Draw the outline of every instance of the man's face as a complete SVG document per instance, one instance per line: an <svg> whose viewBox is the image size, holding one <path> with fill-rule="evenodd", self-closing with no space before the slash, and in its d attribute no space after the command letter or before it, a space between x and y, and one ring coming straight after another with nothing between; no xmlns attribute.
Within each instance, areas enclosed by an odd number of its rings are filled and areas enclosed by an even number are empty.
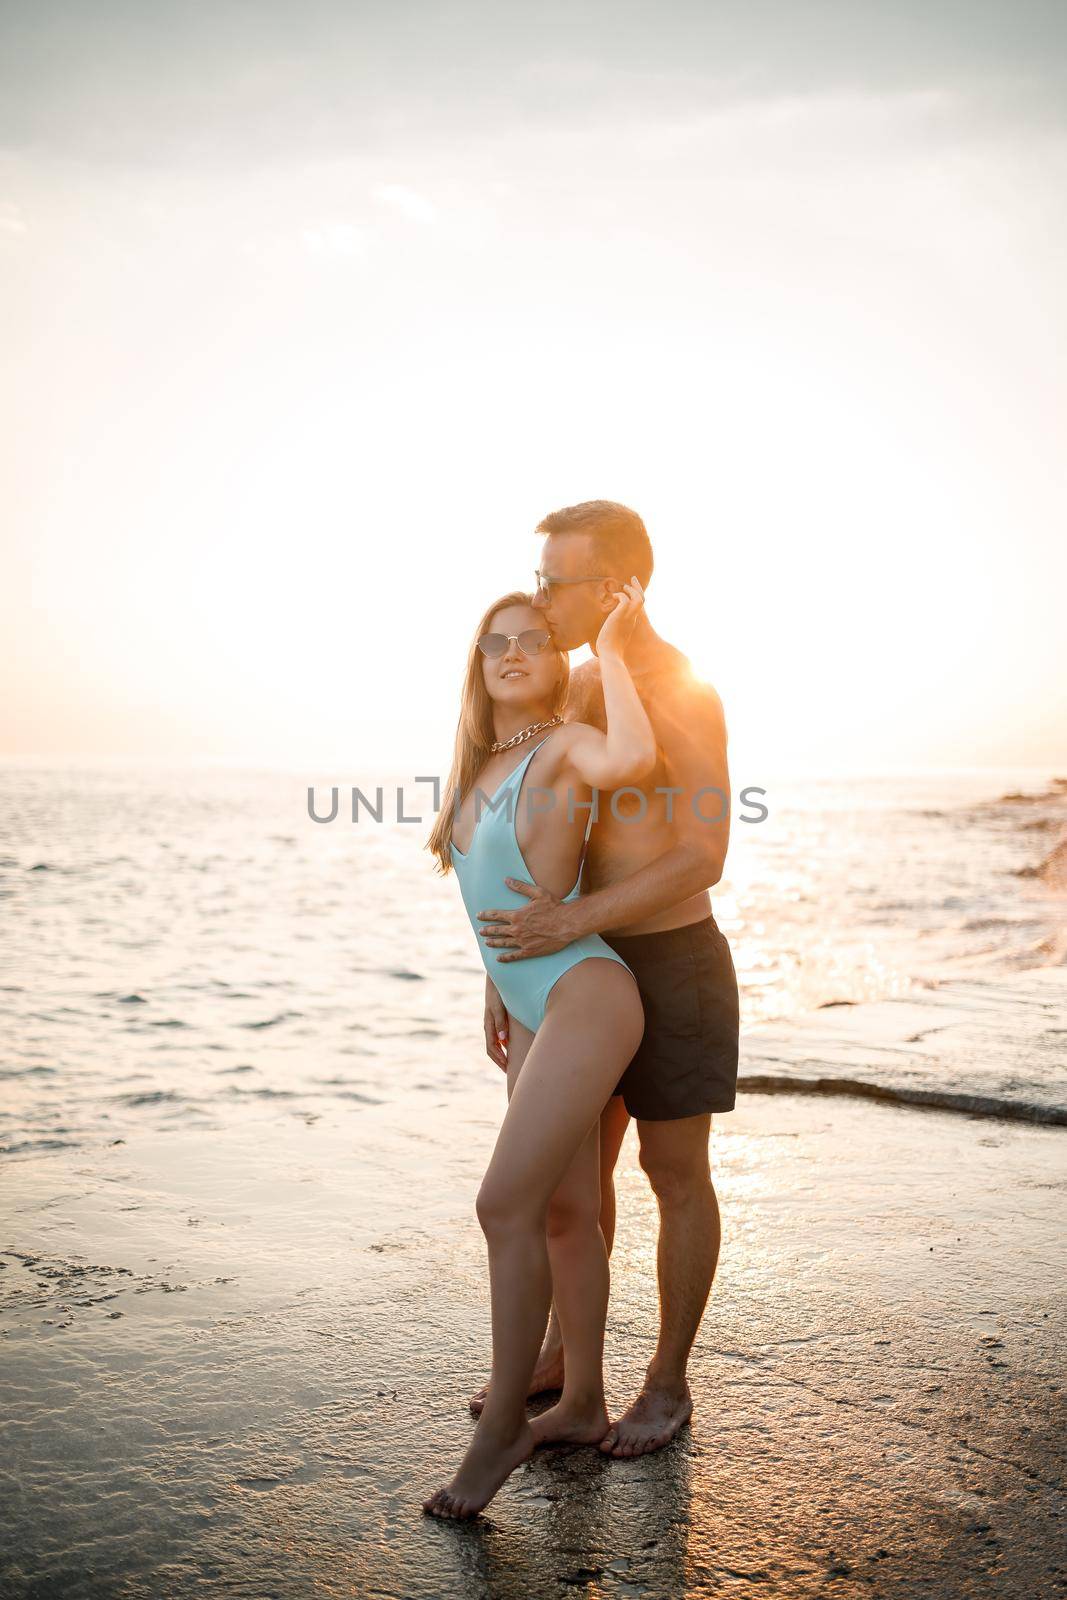
<svg viewBox="0 0 1067 1600"><path fill-rule="evenodd" d="M605 586L601 581L552 585L534 596L533 604L543 617L558 649L569 651L595 641L607 613L603 601ZM548 534L543 541L539 570L544 579L608 578L597 566L592 537L586 534Z"/></svg>

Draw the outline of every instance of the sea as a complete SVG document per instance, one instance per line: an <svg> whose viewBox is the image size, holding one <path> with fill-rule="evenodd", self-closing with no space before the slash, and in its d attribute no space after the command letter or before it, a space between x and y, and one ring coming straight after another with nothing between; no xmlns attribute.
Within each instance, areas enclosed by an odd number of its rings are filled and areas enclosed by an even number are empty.
<svg viewBox="0 0 1067 1600"><path fill-rule="evenodd" d="M351 785L338 782L337 816L329 823L331 783L289 771L6 763L0 770L0 1149L9 1160L112 1142L131 1129L218 1128L234 1118L319 1117L343 1104L348 1114L407 1093L434 1095L494 1073L482 1041L483 970L453 876L439 877L425 843L432 816L409 785L399 821L393 797L405 774L385 779L381 821L360 804L352 820ZM953 976L993 980L1026 968L1067 964L1063 857L1067 832L1067 780L1050 770L982 770L768 781L758 809L736 803L726 872L713 892L713 912L731 944L742 993L743 1029L836 1003L885 999Z"/></svg>

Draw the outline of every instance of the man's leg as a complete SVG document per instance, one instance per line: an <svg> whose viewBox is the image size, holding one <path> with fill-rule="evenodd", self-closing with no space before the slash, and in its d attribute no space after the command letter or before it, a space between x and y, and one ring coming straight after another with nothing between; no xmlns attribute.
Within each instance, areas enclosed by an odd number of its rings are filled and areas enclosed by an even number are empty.
<svg viewBox="0 0 1067 1600"><path fill-rule="evenodd" d="M719 1214L708 1162L709 1114L666 1121L638 1121L641 1163L656 1195L660 1213L657 1265L660 1308L660 1336L640 1394L626 1413L615 1422L599 1446L603 1452L629 1457L653 1451L668 1443L691 1416L692 1404L686 1377L687 1362L709 1295L717 1264L721 1234Z"/></svg>
<svg viewBox="0 0 1067 1600"><path fill-rule="evenodd" d="M630 1118L620 1094L609 1099L600 1121L600 1162L601 1196L600 1226L610 1255L614 1241L616 1221L616 1197L614 1183L614 1172Z"/></svg>
<svg viewBox="0 0 1067 1600"><path fill-rule="evenodd" d="M607 1103L600 1122L600 1165L601 1199L600 1224L609 1256L612 1249L615 1229L616 1211L613 1175L627 1127L630 1119L621 1096L613 1096ZM549 1326L531 1381L530 1397L563 1389L564 1382L564 1367L562 1337L556 1312L553 1305ZM469 1401L469 1409L477 1417L484 1408L489 1388L486 1384Z"/></svg>
<svg viewBox="0 0 1067 1600"><path fill-rule="evenodd" d="M612 1096L600 1118L600 1178L601 1190L600 1227L610 1257L614 1241L616 1218L616 1200L614 1184L614 1173L624 1136L630 1120L621 1096ZM538 1365L539 1373L558 1376L557 1388L563 1384L563 1360L562 1337L554 1305L549 1326Z"/></svg>

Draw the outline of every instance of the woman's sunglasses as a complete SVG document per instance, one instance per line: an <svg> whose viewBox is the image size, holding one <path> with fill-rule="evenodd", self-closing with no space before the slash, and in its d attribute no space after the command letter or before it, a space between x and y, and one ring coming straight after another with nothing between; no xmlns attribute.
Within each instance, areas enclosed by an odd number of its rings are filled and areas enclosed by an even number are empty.
<svg viewBox="0 0 1067 1600"><path fill-rule="evenodd" d="M525 630L516 636L508 636L501 633L487 633L480 636L477 641L478 648L486 657L495 658L502 656L506 651L510 643L514 642L525 656L532 656L542 651L548 645L551 636L547 630Z"/></svg>

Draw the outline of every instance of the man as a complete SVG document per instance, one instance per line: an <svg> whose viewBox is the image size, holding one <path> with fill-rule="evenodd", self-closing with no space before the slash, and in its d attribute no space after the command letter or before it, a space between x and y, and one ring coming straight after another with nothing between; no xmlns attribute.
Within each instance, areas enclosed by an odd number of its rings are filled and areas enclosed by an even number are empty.
<svg viewBox="0 0 1067 1600"><path fill-rule="evenodd" d="M625 658L657 736L658 766L639 787L603 795L587 858L586 893L568 904L530 883L507 879L529 902L518 910L483 909L486 942L502 952L500 960L520 960L557 950L581 935L599 932L633 969L647 1019L643 1041L602 1118L602 1226L610 1250L614 1228L613 1169L630 1116L637 1122L641 1163L656 1196L660 1214L657 1267L661 1321L657 1346L639 1395L607 1433L600 1450L621 1457L637 1456L667 1444L692 1415L686 1365L713 1282L720 1242L719 1214L708 1162L710 1115L734 1107L738 1058L738 992L730 950L711 913L708 889L721 878L729 834L729 792L724 715L715 690L696 679L685 656L657 633L642 612ZM535 600L560 649L592 646L622 584L635 575L646 589L654 567L650 542L642 519L625 505L594 500L552 513L538 525L544 539ZM573 671L566 717L606 727L596 659ZM562 1351L558 1326L553 1316L531 1393L562 1384ZM487 983L486 1044L500 1065L507 1014L493 986Z"/></svg>

